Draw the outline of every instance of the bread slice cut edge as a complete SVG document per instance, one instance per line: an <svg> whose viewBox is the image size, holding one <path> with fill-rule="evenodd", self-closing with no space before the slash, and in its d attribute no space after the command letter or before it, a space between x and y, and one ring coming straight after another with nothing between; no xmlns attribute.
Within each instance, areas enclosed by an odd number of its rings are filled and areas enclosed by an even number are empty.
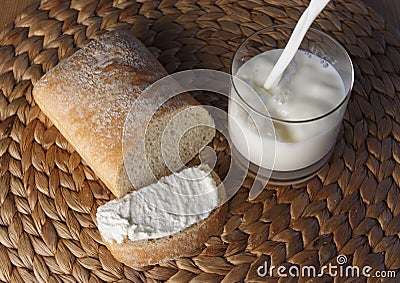
<svg viewBox="0 0 400 283"><path fill-rule="evenodd" d="M224 224L228 209L227 203L224 203L212 211L208 217L175 234L155 239L151 239L134 241L126 239L120 244L116 242L109 242L103 238L103 241L115 259L131 267L138 267L158 264L182 257L201 247L207 241L210 236L217 235ZM212 176L216 182L217 186L223 186L217 174L212 171ZM224 187L220 191L224 191Z"/></svg>

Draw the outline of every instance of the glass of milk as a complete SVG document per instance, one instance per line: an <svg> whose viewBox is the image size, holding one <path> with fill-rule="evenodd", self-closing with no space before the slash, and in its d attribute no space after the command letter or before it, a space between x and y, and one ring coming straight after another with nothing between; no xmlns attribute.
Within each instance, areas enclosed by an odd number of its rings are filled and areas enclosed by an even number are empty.
<svg viewBox="0 0 400 283"><path fill-rule="evenodd" d="M295 56L276 87L268 90L263 88L264 82L285 46L294 28L294 25L280 25L266 28L252 35L240 45L235 54L231 66L232 82L229 104L228 118L229 132L234 147L232 151L234 158L259 176L269 180L270 184L285 185L303 182L314 176L329 159L333 151L353 84L354 72L351 60L345 49L333 38L321 31L309 29Z"/></svg>

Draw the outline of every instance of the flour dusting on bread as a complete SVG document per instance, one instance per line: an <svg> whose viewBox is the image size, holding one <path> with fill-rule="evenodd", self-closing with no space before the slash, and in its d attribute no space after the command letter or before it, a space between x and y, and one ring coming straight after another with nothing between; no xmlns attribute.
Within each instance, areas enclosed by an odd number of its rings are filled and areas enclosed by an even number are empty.
<svg viewBox="0 0 400 283"><path fill-rule="evenodd" d="M163 67L138 39L128 32L124 31L113 31L103 35L69 57L45 74L35 85L33 91L34 99L44 114L48 117L96 174L116 196L120 197L134 189L124 166L122 143L122 138L125 122L129 112L136 100L149 85L168 74ZM152 135L149 139L155 139L162 134L162 127L173 113L180 111L198 103L188 94L184 94L169 101L155 115L150 128ZM194 155L215 135L213 130L203 128L197 130L190 134L187 140L182 140L182 147L185 152L182 162L187 162ZM159 150L156 145L149 154L154 170L158 172L157 177L168 174L169 170L163 163L159 162ZM151 96L141 108L143 115L155 107ZM201 114L191 119L208 120L213 120L204 108ZM133 128L133 137L142 134L135 131L135 127L145 122L139 119L131 122ZM192 140L197 145L191 148L187 146ZM149 179L142 179L139 183L148 183ZM206 136L205 140L200 140L198 136ZM141 176L149 178L145 171ZM129 168L129 170L140 170L140 168ZM146 154L141 152L136 154Z"/></svg>

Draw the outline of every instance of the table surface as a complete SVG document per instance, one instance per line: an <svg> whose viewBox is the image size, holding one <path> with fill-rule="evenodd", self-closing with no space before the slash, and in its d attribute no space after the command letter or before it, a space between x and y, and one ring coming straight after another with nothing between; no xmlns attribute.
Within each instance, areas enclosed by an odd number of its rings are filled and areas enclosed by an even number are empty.
<svg viewBox="0 0 400 283"><path fill-rule="evenodd" d="M397 29L400 30L399 18L400 14L400 5L399 0L383 0L379 1L380 6L376 4L377 0L363 0L370 4L377 6L377 11L383 15L386 21L394 25L397 25ZM0 6L1 8L0 12L2 15L0 18L0 26L4 25L11 21L21 11L28 5L35 0L0 0Z"/></svg>
<svg viewBox="0 0 400 283"><path fill-rule="evenodd" d="M382 15L386 21L400 30L400 0L363 0L366 4L374 8L378 13ZM15 18L15 16L31 3L36 0L1 0L0 8L1 7L0 27L7 24Z"/></svg>

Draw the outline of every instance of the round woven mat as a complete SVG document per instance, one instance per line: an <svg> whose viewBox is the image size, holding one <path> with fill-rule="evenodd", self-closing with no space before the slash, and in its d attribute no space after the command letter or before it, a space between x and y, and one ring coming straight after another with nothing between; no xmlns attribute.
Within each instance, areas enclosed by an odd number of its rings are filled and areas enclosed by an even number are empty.
<svg viewBox="0 0 400 283"><path fill-rule="evenodd" d="M117 263L103 245L94 221L97 206L113 197L35 105L31 93L33 83L52 67L105 30L130 29L144 42L170 72L193 68L209 68L227 71L234 51L241 41L255 31L274 23L294 23L309 1L245 0L240 1L212 0L164 0L160 1L88 0L44 0L34 4L0 33L0 280L15 282L84 282L91 281L148 282L168 280L172 282L217 282L264 281L257 273L257 268L266 262L270 265L299 266L312 265L318 267L336 262L338 254L346 255L348 264L361 267L369 265L375 270L400 270L400 264L400 144L400 102L398 94L400 90L400 36L387 28L382 20L358 0L350 1L339 0L331 2L316 22L317 26L339 40L351 54L355 66L356 78L354 89L332 160L314 179L302 186L266 189L254 202L247 201L250 178L229 203L229 217L219 236L211 237L203 248L183 258L157 266L133 269ZM365 278L337 278L337 282L363 282ZM227 145L214 139L213 145L222 152ZM332 282L333 278L326 276L313 281ZM281 282L297 281L296 278L281 278ZM212 103L221 105L215 97Z"/></svg>

